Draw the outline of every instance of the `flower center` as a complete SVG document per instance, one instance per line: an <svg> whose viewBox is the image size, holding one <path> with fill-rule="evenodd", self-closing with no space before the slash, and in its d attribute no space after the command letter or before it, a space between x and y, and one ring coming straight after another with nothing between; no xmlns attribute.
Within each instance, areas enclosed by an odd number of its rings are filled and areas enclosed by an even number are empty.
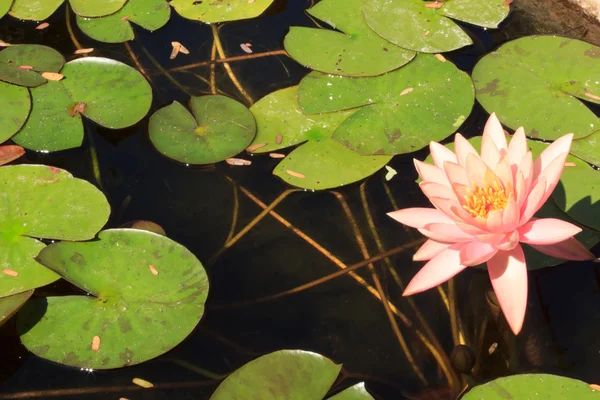
<svg viewBox="0 0 600 400"><path fill-rule="evenodd" d="M483 188L475 184L473 190L468 189L467 193L464 197L466 204L462 206L466 210L474 217L480 217L487 218L488 214L492 211L506 208L508 199L505 192L504 188L500 187L497 182L494 182L493 186L486 184Z"/></svg>

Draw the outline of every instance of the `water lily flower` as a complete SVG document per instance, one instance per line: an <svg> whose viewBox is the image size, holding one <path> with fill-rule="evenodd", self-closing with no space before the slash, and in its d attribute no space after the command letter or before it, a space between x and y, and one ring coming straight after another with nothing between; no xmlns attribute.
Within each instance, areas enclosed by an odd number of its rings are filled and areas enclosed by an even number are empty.
<svg viewBox="0 0 600 400"><path fill-rule="evenodd" d="M401 223L418 229L428 239L412 258L419 261L429 260L411 281L404 292L405 296L421 292L443 283L467 267L486 262L491 282L509 326L516 335L521 330L525 314L527 299L527 270L523 250L520 243L525 243L548 255L569 260L593 260L595 256L573 237L582 230L578 226L562 220L553 218L538 218L532 217L549 197L559 181L569 152L573 135L569 133L555 141L534 161L528 148L523 128L517 129L508 145L502 126L494 113L485 125L481 143L481 155L461 134L455 134L454 153L439 143L430 142L430 151L435 165L413 160L421 179L420 188L436 208L409 208L387 213Z"/></svg>

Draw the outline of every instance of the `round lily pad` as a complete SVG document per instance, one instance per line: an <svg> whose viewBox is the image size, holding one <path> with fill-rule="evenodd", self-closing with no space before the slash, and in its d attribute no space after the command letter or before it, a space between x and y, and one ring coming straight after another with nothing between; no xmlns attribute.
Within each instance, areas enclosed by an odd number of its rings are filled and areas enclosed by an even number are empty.
<svg viewBox="0 0 600 400"><path fill-rule="evenodd" d="M586 137L600 128L600 120L581 100L600 104L600 47L578 40L552 36L529 36L506 43L497 50L483 57L475 67L472 74L476 89L477 100L490 112L495 112L502 123L513 129L523 126L528 136L544 139L553 140L567 133L574 133L574 139Z"/></svg>
<svg viewBox="0 0 600 400"><path fill-rule="evenodd" d="M40 74L44 72L59 72L65 62L63 56L55 50L49 47L40 45L24 45L9 46L0 52L0 81L11 83L22 86L35 87L45 83L48 81Z"/></svg>
<svg viewBox="0 0 600 400"><path fill-rule="evenodd" d="M17 327L24 345L36 355L60 363L81 368L108 369L134 365L156 357L172 349L189 335L201 319L208 290L207 276L201 264L191 252L181 245L163 236L142 230L113 229L101 232L96 240L88 242L59 242L46 247L38 256L38 261L91 295L39 298L29 301L18 315Z"/></svg>
<svg viewBox="0 0 600 400"><path fill-rule="evenodd" d="M51 283L59 278L55 273L40 265L34 259L45 244L33 238L69 240L86 240L92 238L107 221L110 211L110 207L104 195L93 185L83 180L75 178L66 171L57 168L39 165L19 165L0 167L0 246L3 250L0 254L0 297L11 295Z"/></svg>
<svg viewBox="0 0 600 400"><path fill-rule="evenodd" d="M39 0L35 1L27 0L15 0L9 12L10 15L16 18L24 20L42 21L45 20L55 12L65 0Z"/></svg>
<svg viewBox="0 0 600 400"><path fill-rule="evenodd" d="M354 385L355 386L350 387L339 393L329 398L329 400L375 400L367 391L363 382L359 383Z"/></svg>
<svg viewBox="0 0 600 400"><path fill-rule="evenodd" d="M435 7L435 2L427 2L420 0L363 0L363 11L366 22L376 33L385 39L401 47L420 52L426 52L430 53L451 51L466 46L472 43L468 35L454 22L450 18L489 28L496 28L501 21L505 19L509 11L509 7L504 0L446 0L439 2L440 7Z"/></svg>
<svg viewBox="0 0 600 400"><path fill-rule="evenodd" d="M29 114L31 106L31 99L27 88L6 83L0 81L0 110L3 110L0 114L0 126L3 128L0 131L0 143L4 142L16 133L24 124Z"/></svg>
<svg viewBox="0 0 600 400"><path fill-rule="evenodd" d="M337 77L313 71L301 81L298 91L298 101L301 108L307 114L324 113L363 107L339 125L332 138L360 155L390 155L413 152L425 146L431 141L439 141L457 130L469 114L474 102L474 90L470 77L447 61L442 61L432 55L420 54L405 67L380 76L361 78Z"/></svg>
<svg viewBox="0 0 600 400"><path fill-rule="evenodd" d="M189 164L208 164L222 161L237 154L249 146L256 132L256 123L252 114L244 105L230 98L218 94L191 98L190 102L191 114L184 106L177 102L163 108L154 113L150 119L149 126L150 139L159 152L172 159Z"/></svg>
<svg viewBox="0 0 600 400"><path fill-rule="evenodd" d="M274 0L256 0L252 1L244 0L205 0L201 1L191 0L171 0L170 5L184 18L210 23L233 21L254 18L260 15L272 4Z"/></svg>
<svg viewBox="0 0 600 400"><path fill-rule="evenodd" d="M599 130L589 135L584 137L573 141L571 147L571 153L577 157L586 161L600 168L600 130Z"/></svg>
<svg viewBox="0 0 600 400"><path fill-rule="evenodd" d="M246 364L227 377L220 385L209 400L253 399L270 400L292 400L323 399L341 371L341 365L337 365L325 357L315 353L299 350L282 350L265 355Z"/></svg>
<svg viewBox="0 0 600 400"><path fill-rule="evenodd" d="M76 20L78 25L83 32L92 38L96 40L108 43L119 43L133 40L135 36L132 24L137 25L147 30L153 31L158 29L165 25L169 20L170 16L170 8L168 3L164 0L129 0L125 6L119 12L99 18L86 18L77 16Z"/></svg>
<svg viewBox="0 0 600 400"><path fill-rule="evenodd" d="M117 129L128 127L140 121L149 111L152 99L152 89L143 76L136 70L123 63L110 59L94 57L85 57L68 62L61 71L65 79L34 88L31 91L33 101L31 113L26 123L13 139L17 144L32 150L56 151L77 147L82 143L84 133L81 114L106 128Z"/></svg>
<svg viewBox="0 0 600 400"><path fill-rule="evenodd" d="M1 18L7 14L10 9L13 2L13 0L0 0L0 18Z"/></svg>
<svg viewBox="0 0 600 400"><path fill-rule="evenodd" d="M33 289L28 291L7 297L0 298L0 327L12 317L25 303L29 299L33 293Z"/></svg>
<svg viewBox="0 0 600 400"><path fill-rule="evenodd" d="M290 56L303 65L318 71L347 76L368 76L379 75L398 68L407 63L415 56L415 52L404 49L394 45L375 34L365 22L362 13L362 0L324 0L311 7L307 12L339 31L301 27L291 27L290 31L285 38L284 45Z"/></svg>
<svg viewBox="0 0 600 400"><path fill-rule="evenodd" d="M547 374L520 374L496 379L483 385L476 386L464 395L463 400L477 400L481 399L492 400L519 399L537 399L558 400L567 399L590 400L596 400L600 398L600 392L591 388L589 384L575 379Z"/></svg>
<svg viewBox="0 0 600 400"><path fill-rule="evenodd" d="M84 17L101 17L115 13L122 9L128 0L70 0L70 4L75 14Z"/></svg>

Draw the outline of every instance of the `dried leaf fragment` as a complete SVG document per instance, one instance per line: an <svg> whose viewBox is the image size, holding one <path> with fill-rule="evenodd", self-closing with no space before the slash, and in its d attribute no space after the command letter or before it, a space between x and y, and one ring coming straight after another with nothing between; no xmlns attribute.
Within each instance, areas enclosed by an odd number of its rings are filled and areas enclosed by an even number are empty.
<svg viewBox="0 0 600 400"><path fill-rule="evenodd" d="M23 66L19 66L19 69L24 70L32 70L33 68L33 66L25 65L21 65Z"/></svg>
<svg viewBox="0 0 600 400"><path fill-rule="evenodd" d="M124 16L120 18L120 20L125 22L125 21L129 20L129 16Z"/></svg>
<svg viewBox="0 0 600 400"><path fill-rule="evenodd" d="M600 101L600 96L590 93L587 92L586 91L585 96L590 98L594 100Z"/></svg>
<svg viewBox="0 0 600 400"><path fill-rule="evenodd" d="M48 28L50 24L48 22L44 22L40 24L34 29L38 30L42 30Z"/></svg>
<svg viewBox="0 0 600 400"><path fill-rule="evenodd" d="M589 387L594 390L596 391L600 391L600 385L596 384L590 384Z"/></svg>
<svg viewBox="0 0 600 400"><path fill-rule="evenodd" d="M171 41L172 47L172 51L169 59L173 59L177 57L177 56L180 52L184 54L190 54L189 50L179 42L175 41L173 41L172 43Z"/></svg>
<svg viewBox="0 0 600 400"><path fill-rule="evenodd" d="M386 181L390 181L397 173L398 172L394 169L386 165L385 167L388 172L386 173L385 177Z"/></svg>
<svg viewBox="0 0 600 400"><path fill-rule="evenodd" d="M243 44L245 43L241 44L240 45L241 49L246 53L251 54L249 53L253 53L252 49L250 48L249 43Z"/></svg>
<svg viewBox="0 0 600 400"><path fill-rule="evenodd" d="M573 167L578 166L575 163L571 162L565 162L565 167Z"/></svg>
<svg viewBox="0 0 600 400"><path fill-rule="evenodd" d="M20 157L25 154L25 150L21 146L13 145L5 145L0 147L0 165L6 164Z"/></svg>
<svg viewBox="0 0 600 400"><path fill-rule="evenodd" d="M444 4L443 2L439 1L435 1L433 2L425 3L424 5L426 8L437 9L441 8Z"/></svg>
<svg viewBox="0 0 600 400"><path fill-rule="evenodd" d="M304 179L305 177L306 176L302 174L291 170L286 170L286 173L294 177Z"/></svg>
<svg viewBox="0 0 600 400"><path fill-rule="evenodd" d="M83 54L88 54L94 51L94 48L83 48L75 51L74 54L78 55Z"/></svg>
<svg viewBox="0 0 600 400"><path fill-rule="evenodd" d="M285 158L285 154L277 153L271 153L268 155L272 158L278 159Z"/></svg>
<svg viewBox="0 0 600 400"><path fill-rule="evenodd" d="M41 74L43 78L44 78L50 81L59 81L63 79L64 77L65 76L59 73L49 72L45 72Z"/></svg>
<svg viewBox="0 0 600 400"><path fill-rule="evenodd" d="M13 270L7 269L3 269L3 271L2 271L5 275L13 277L17 277L19 274L18 272Z"/></svg>
<svg viewBox="0 0 600 400"><path fill-rule="evenodd" d="M0 47L7 47L12 46L12 45L8 43L1 40L0 41Z"/></svg>
<svg viewBox="0 0 600 400"><path fill-rule="evenodd" d="M403 96L413 91L415 89L411 88L406 88L408 89L404 89L400 94L400 96Z"/></svg>
<svg viewBox="0 0 600 400"><path fill-rule="evenodd" d="M276 144L278 144L278 145L282 143L283 137L281 134L277 134L275 140Z"/></svg>
<svg viewBox="0 0 600 400"><path fill-rule="evenodd" d="M154 265L150 264L149 267L149 269L154 276L157 276L159 273L157 269L156 269Z"/></svg>
<svg viewBox="0 0 600 400"><path fill-rule="evenodd" d="M495 342L488 348L488 353L490 356L493 352L494 353L498 346L498 344L499 343Z"/></svg>
<svg viewBox="0 0 600 400"><path fill-rule="evenodd" d="M250 4L254 3L255 0L248 0L248 4Z"/></svg>
<svg viewBox="0 0 600 400"><path fill-rule="evenodd" d="M251 165L251 161L243 159L235 158L229 158L225 160L229 165L238 166L246 166Z"/></svg>
<svg viewBox="0 0 600 400"><path fill-rule="evenodd" d="M514 1L512 0L505 0L502 5L503 6L508 6Z"/></svg>
<svg viewBox="0 0 600 400"><path fill-rule="evenodd" d="M71 116L74 117L78 114L83 114L85 111L85 103L81 102L79 102L72 108L71 112Z"/></svg>
<svg viewBox="0 0 600 400"><path fill-rule="evenodd" d="M438 53L438 54L433 55L438 59L438 60L442 62L446 62L446 58L442 55Z"/></svg>
<svg viewBox="0 0 600 400"><path fill-rule="evenodd" d="M267 145L265 144L267 143L258 143L256 144L250 145L246 150L251 153Z"/></svg>
<svg viewBox="0 0 600 400"><path fill-rule="evenodd" d="M135 378L131 381L135 384L141 387L146 388L151 388L155 386L151 383L143 379L139 378Z"/></svg>
<svg viewBox="0 0 600 400"><path fill-rule="evenodd" d="M426 31L426 32L422 34L422 36L426 36L429 35L430 31Z"/></svg>
<svg viewBox="0 0 600 400"><path fill-rule="evenodd" d="M92 350L95 351L99 351L100 347L100 337L98 336L94 336L92 342Z"/></svg>

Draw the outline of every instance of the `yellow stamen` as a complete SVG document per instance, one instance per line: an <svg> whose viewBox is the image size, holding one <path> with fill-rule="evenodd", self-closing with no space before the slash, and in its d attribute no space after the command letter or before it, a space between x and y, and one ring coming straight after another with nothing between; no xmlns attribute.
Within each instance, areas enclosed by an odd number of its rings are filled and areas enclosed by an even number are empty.
<svg viewBox="0 0 600 400"><path fill-rule="evenodd" d="M466 210L474 217L481 217L486 218L491 211L505 209L507 204L508 199L504 189L496 181L492 185L486 184L483 188L475 184L473 190L467 189L468 191L464 198L466 204L462 206Z"/></svg>

